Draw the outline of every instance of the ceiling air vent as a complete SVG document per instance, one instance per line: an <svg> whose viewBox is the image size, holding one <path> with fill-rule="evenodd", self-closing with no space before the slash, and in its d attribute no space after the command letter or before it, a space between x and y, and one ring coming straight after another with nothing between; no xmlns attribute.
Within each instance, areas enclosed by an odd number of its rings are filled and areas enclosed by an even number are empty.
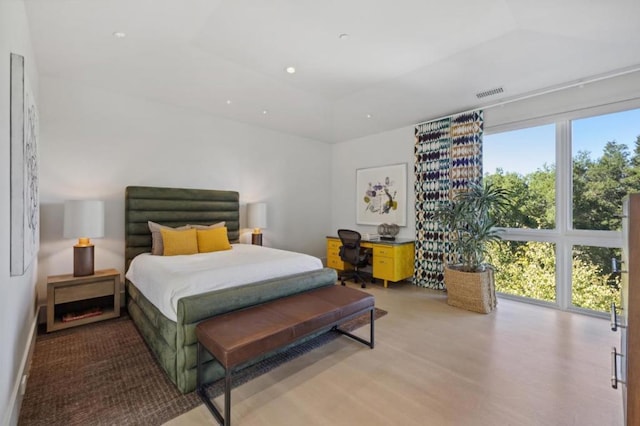
<svg viewBox="0 0 640 426"><path fill-rule="evenodd" d="M497 87L499 88L496 88L477 93L476 95L479 99L490 96L496 95L504 92L503 88L501 87Z"/></svg>

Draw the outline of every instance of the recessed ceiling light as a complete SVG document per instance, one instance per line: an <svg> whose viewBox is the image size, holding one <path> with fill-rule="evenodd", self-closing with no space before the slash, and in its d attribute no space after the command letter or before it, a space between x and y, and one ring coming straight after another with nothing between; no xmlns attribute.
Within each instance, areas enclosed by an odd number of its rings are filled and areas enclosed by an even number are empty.
<svg viewBox="0 0 640 426"><path fill-rule="evenodd" d="M290 66L285 69L287 73L292 74L294 74L296 71L295 67L291 66Z"/></svg>
<svg viewBox="0 0 640 426"><path fill-rule="evenodd" d="M112 35L117 38L122 38L126 37L126 33L118 31L114 32L113 31Z"/></svg>
<svg viewBox="0 0 640 426"><path fill-rule="evenodd" d="M370 114L366 114L366 118L369 119L373 118L372 117L372 115Z"/></svg>
<svg viewBox="0 0 640 426"><path fill-rule="evenodd" d="M231 100L227 100L226 103L228 105L229 105L233 102Z"/></svg>
<svg viewBox="0 0 640 426"><path fill-rule="evenodd" d="M268 114L268 110L264 109L262 112L263 115L267 115Z"/></svg>
<svg viewBox="0 0 640 426"><path fill-rule="evenodd" d="M342 40L345 40L349 38L349 34L345 33L340 33L342 34L339 34L338 38Z"/></svg>

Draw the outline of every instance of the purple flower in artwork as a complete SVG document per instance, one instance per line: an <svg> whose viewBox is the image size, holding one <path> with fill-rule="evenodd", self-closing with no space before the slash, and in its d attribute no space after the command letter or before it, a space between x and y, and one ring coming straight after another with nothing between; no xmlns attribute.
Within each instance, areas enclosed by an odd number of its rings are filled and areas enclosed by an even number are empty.
<svg viewBox="0 0 640 426"><path fill-rule="evenodd" d="M372 189L372 185L373 184L369 183L369 188L367 189L365 194L369 197L375 197L376 195L376 191Z"/></svg>

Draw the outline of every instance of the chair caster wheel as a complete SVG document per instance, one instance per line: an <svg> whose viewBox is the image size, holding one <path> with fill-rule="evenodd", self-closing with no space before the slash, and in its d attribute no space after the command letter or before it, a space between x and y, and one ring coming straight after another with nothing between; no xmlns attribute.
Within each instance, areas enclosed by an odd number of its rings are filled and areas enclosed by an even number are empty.
<svg viewBox="0 0 640 426"><path fill-rule="evenodd" d="M361 284L361 288L366 288L366 286L363 282L363 284Z"/></svg>
<svg viewBox="0 0 640 426"><path fill-rule="evenodd" d="M344 280L342 280L341 283L342 286L345 286L346 285Z"/></svg>

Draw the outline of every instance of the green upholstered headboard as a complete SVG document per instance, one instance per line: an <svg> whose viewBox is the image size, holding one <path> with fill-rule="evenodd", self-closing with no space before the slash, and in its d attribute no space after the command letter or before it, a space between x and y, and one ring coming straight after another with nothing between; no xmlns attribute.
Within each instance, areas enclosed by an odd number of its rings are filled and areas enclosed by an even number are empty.
<svg viewBox="0 0 640 426"><path fill-rule="evenodd" d="M125 193L125 272L134 257L140 253L151 252L151 234L148 227L148 220L164 225L174 227L189 224L198 224L207 225L222 221L226 222L229 240L236 243L239 238L239 193L234 191L134 186L128 186Z"/></svg>

